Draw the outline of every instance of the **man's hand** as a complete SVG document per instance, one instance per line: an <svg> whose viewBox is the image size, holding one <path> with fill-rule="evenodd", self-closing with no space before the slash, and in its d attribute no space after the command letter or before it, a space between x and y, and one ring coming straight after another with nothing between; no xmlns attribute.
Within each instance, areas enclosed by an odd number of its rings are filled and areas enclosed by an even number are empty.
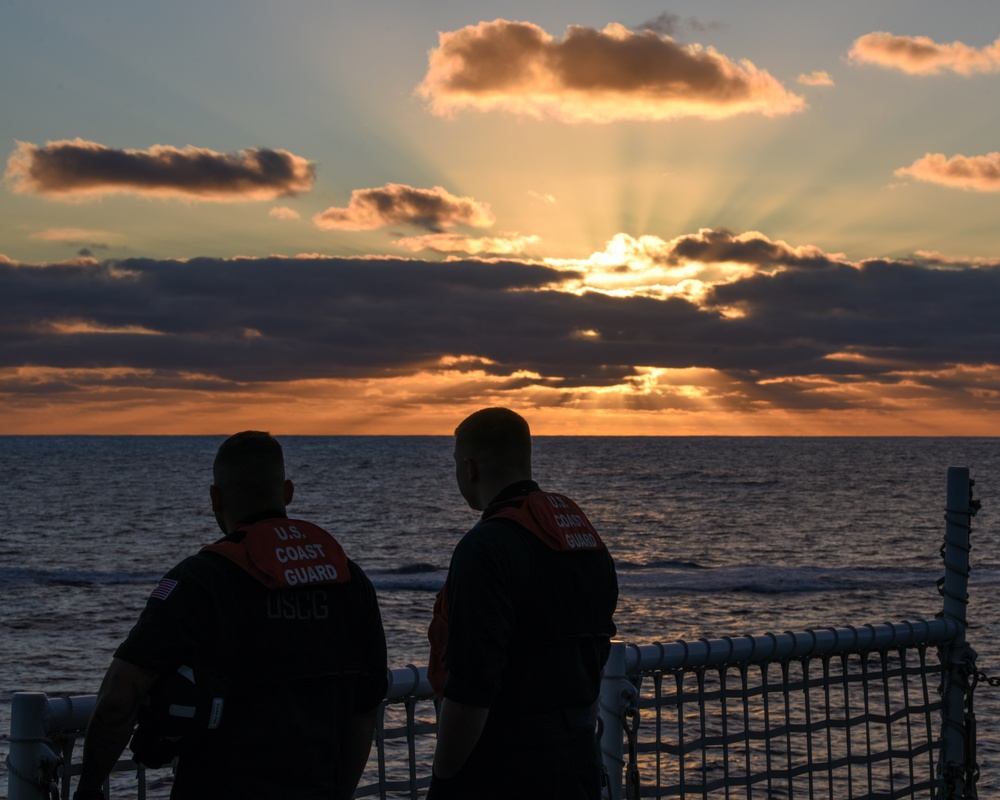
<svg viewBox="0 0 1000 800"><path fill-rule="evenodd" d="M103 798L102 786L117 762L130 738L141 701L148 693L159 674L138 667L115 657L112 662L102 683L94 710L84 740L82 769L78 790L86 800L97 797L96 792L100 792Z"/></svg>

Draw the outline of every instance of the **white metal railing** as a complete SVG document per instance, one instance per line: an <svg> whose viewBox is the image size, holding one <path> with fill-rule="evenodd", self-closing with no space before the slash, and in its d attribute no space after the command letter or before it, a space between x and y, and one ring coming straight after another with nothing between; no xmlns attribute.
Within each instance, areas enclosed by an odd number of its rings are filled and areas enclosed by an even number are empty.
<svg viewBox="0 0 1000 800"><path fill-rule="evenodd" d="M624 787L626 796L724 798L737 795L747 798L804 797L927 797L926 791L942 784L936 765L940 742L942 701L938 692L945 666L927 649L952 643L959 628L951 619L883 624L644 646L616 645L605 671L601 713L605 721L603 748L611 787Z"/></svg>
<svg viewBox="0 0 1000 800"><path fill-rule="evenodd" d="M77 744L82 738L96 702L97 694L52 697L40 692L17 692L12 699L8 765L8 800L48 800L54 791L65 800L72 796L72 781L80 772L80 762L74 759ZM383 798L406 791L412 797L430 782L430 758L433 752L433 736L436 730L436 707L433 690L427 680L426 667L409 666L389 671L387 692L375 731L374 754L354 797L379 795ZM135 774L139 800L147 794L147 773L169 772L169 767L159 770L149 770L126 758L116 763L115 772ZM418 703L424 707L422 717L416 714Z"/></svg>
<svg viewBox="0 0 1000 800"><path fill-rule="evenodd" d="M944 611L934 620L882 624L638 646L615 643L605 670L601 693L602 749L611 799L649 797L760 797L899 798L920 796L951 800L965 797L966 784L976 779L974 738L966 727L965 707L969 670L974 667L975 654L966 641L971 519L979 505L972 498L968 468L948 470L945 541L942 550L946 574L938 584L944 599ZM653 730L641 725L652 710Z"/></svg>
<svg viewBox="0 0 1000 800"><path fill-rule="evenodd" d="M937 619L637 646L615 642L606 666L600 694L601 748L608 781L604 791L609 798L670 797L762 797L896 798L926 796L949 800L963 797L975 757L967 741L964 713L966 679L975 655L965 641L971 519L978 504L972 501L968 468L949 468L942 592L945 608ZM97 696L51 697L35 692L15 693L12 703L8 786L10 800L44 800L55 790L69 800L72 778L80 773L73 747L84 731ZM355 797L416 797L429 784L437 708L424 666L390 670L389 688L375 734L375 753ZM146 796L146 774L138 768L138 798ZM136 764L122 760L116 769L137 773Z"/></svg>

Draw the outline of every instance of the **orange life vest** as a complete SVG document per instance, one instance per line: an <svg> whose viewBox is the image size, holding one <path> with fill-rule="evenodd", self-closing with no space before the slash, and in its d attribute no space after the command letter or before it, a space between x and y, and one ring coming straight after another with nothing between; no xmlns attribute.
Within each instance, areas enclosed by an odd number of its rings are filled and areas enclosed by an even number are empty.
<svg viewBox="0 0 1000 800"><path fill-rule="evenodd" d="M444 684L447 677L447 669L444 659L448 635L448 614L447 581L436 597L433 609L432 619L428 628L428 638L430 645L430 650L427 668L427 677L438 699L443 699Z"/></svg>
<svg viewBox="0 0 1000 800"><path fill-rule="evenodd" d="M518 506L503 506L495 511L486 510L483 520L508 519L514 521L539 539L552 550L560 551L601 550L605 545L581 509L569 498L563 495L538 491L503 502L524 501ZM442 697L447 671L444 659L448 634L448 586L447 581L436 598L428 631L430 650L427 672L428 679L438 698Z"/></svg>
<svg viewBox="0 0 1000 800"><path fill-rule="evenodd" d="M282 518L274 518L260 521L240 530L246 533L240 542L224 541L203 547L201 552L214 552L230 560L268 588L276 589L348 582L350 578L347 555L332 535L314 524L301 520Z"/></svg>
<svg viewBox="0 0 1000 800"><path fill-rule="evenodd" d="M574 501L563 495L538 491L530 493L519 507L503 507L485 517L486 521L503 518L515 521L538 538L551 549L564 551L581 550L600 550L603 546L602 540L583 512Z"/></svg>

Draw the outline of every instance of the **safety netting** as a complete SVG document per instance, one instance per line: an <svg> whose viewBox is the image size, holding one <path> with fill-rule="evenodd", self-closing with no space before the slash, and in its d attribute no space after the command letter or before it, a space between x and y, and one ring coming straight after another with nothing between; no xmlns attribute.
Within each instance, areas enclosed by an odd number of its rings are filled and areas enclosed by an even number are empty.
<svg viewBox="0 0 1000 800"><path fill-rule="evenodd" d="M923 641L914 645L809 655L764 662L647 670L632 680L638 691L622 717L627 745L626 797L731 798L885 798L932 797L940 784L937 765L940 750L943 667L936 648Z"/></svg>

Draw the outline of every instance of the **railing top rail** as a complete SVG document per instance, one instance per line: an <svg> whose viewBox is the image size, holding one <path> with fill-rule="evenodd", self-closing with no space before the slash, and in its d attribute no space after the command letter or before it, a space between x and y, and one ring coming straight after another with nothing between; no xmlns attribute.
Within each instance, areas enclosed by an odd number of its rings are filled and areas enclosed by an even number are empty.
<svg viewBox="0 0 1000 800"><path fill-rule="evenodd" d="M403 668L388 670L388 687L385 701L396 701L408 697L426 698L434 695L434 691L427 678L427 667L410 664Z"/></svg>
<svg viewBox="0 0 1000 800"><path fill-rule="evenodd" d="M758 664L789 658L840 654L907 646L917 643L933 644L953 640L958 633L959 624L951 618L932 619L834 628L811 629L801 632L768 633L755 636L728 637L646 645L617 643L613 646L625 647L625 674L651 670L671 670L718 665Z"/></svg>
<svg viewBox="0 0 1000 800"><path fill-rule="evenodd" d="M13 696L13 705L18 708L12 719L34 718L37 728L31 731L32 736L47 735L63 732L85 730L96 703L97 694L63 695L50 695L40 692L16 692ZM427 678L426 667L409 664L405 667L387 671L388 687L384 701L395 702L409 697L420 699L431 699L435 694Z"/></svg>

